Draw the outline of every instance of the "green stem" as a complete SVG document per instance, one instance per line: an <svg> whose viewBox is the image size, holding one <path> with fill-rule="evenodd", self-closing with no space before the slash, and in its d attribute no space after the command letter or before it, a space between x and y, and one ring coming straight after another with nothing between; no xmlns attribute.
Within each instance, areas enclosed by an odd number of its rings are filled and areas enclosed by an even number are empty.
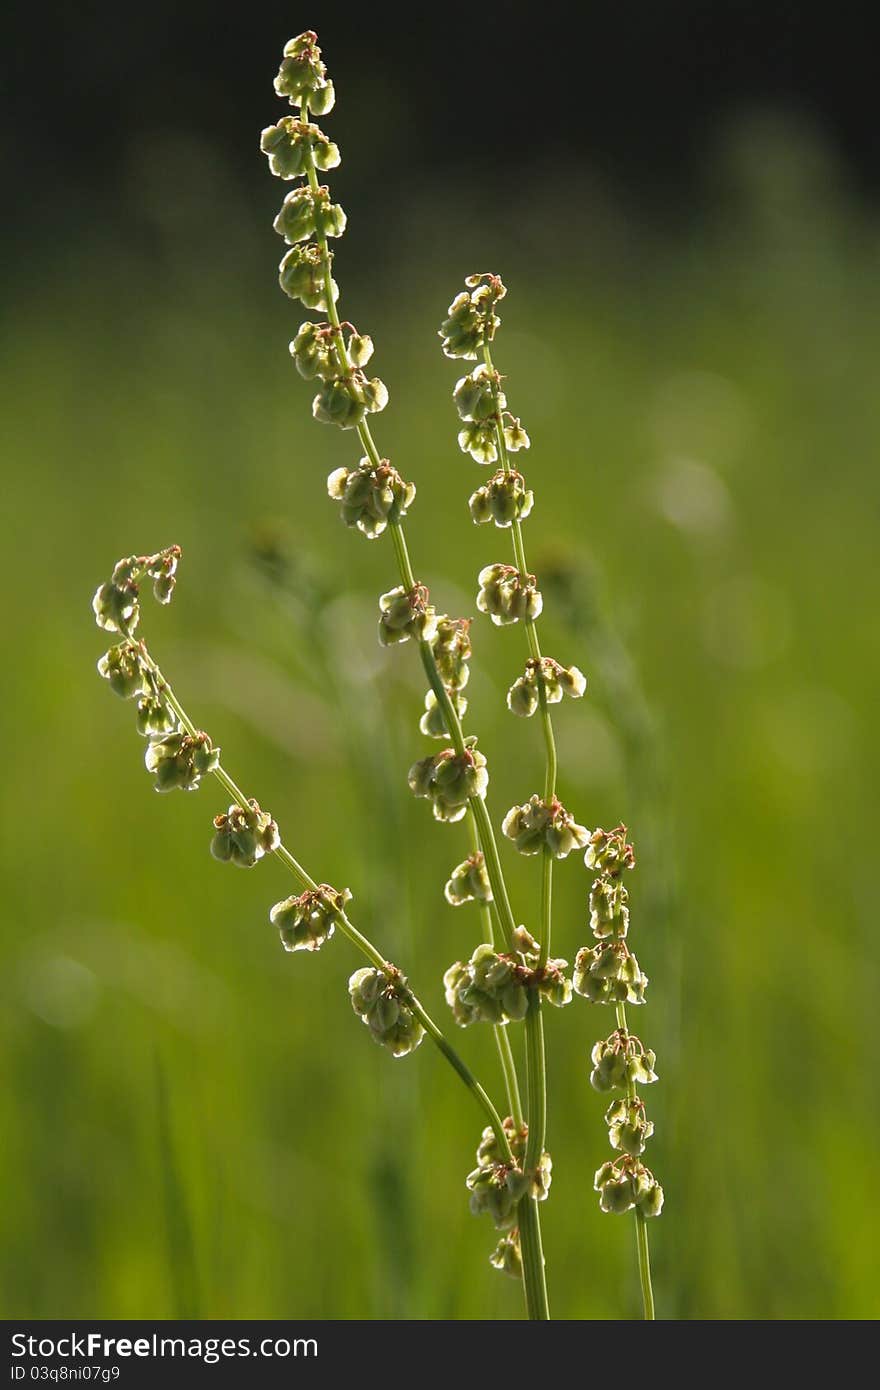
<svg viewBox="0 0 880 1390"><path fill-rule="evenodd" d="M513 1157L500 1116L485 1090L428 1014L414 993L409 990L409 1002L425 1031L470 1091L488 1119L505 1159L511 1162ZM158 691L188 734L195 735L198 731L145 645L141 640L139 647L142 660L155 679ZM368 938L359 931L343 912L336 918L339 928L376 969L385 971L388 961ZM295 875L304 888L313 891L320 887L284 845L280 844L273 853ZM250 800L220 764L212 773L237 805L246 807Z"/></svg>
<svg viewBox="0 0 880 1390"><path fill-rule="evenodd" d="M493 825L482 797L471 797L469 803L491 887L501 929L513 950L516 924L499 855ZM523 1281L529 1316L548 1317L543 1255L541 1245L540 1221L535 1202L520 1202L521 1211L526 1205L533 1209L521 1227L523 1258ZM419 644L420 655L429 683L441 709L456 753L461 757L466 748L461 722L439 673L431 644L423 639ZM340 371L347 376L351 368L332 291L331 265L326 236L319 232L317 238L322 257L328 318L337 331L334 340ZM390 528L402 584L408 592L416 583L409 555L402 523L396 522ZM521 1111L515 1065L509 1041L506 1037L499 1045L513 1115ZM374 467L379 465L381 457L367 422L363 420L356 428L366 454ZM312 193L320 186L310 150L307 161L307 176ZM308 120L308 106L301 106L302 121Z"/></svg>
<svg viewBox="0 0 880 1390"><path fill-rule="evenodd" d="M529 1002L525 1020L526 1050L527 1109L529 1126L523 1170L528 1174L534 1172L543 1153L546 1124L546 1065L540 993L534 989L529 992ZM528 1270L528 1284L532 1287L533 1299L528 1311L530 1319L548 1320L550 1315L537 1199L527 1196L518 1205L524 1272Z"/></svg>
<svg viewBox="0 0 880 1390"><path fill-rule="evenodd" d="M655 1320L654 1298L652 1284L648 1235L646 1218L637 1206L634 1210L636 1226L637 1255L645 1320ZM618 1030L624 1033L628 1033L625 1005L619 1002L616 1007L616 1021ZM633 1080L628 1079L626 1089L627 1097L631 1102L638 1098L637 1086Z"/></svg>

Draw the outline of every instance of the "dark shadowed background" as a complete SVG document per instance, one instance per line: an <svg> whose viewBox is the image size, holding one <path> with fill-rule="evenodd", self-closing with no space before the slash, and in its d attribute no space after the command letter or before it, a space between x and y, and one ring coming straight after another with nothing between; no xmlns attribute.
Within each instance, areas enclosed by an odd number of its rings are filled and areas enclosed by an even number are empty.
<svg viewBox="0 0 880 1390"><path fill-rule="evenodd" d="M273 218L283 193L258 150L259 131L283 110L271 88L283 41L306 26L318 28L339 104L321 123L343 151L328 181L350 217L335 263L344 313L372 335L392 403L376 423L379 445L420 489L409 530L415 565L441 609L473 614L477 569L508 554L505 535L470 526L465 499L485 475L455 446L454 365L441 357L435 329L466 272L497 268L509 286L496 358L533 442L524 467L538 500L525 537L545 594L547 649L588 672L589 698L558 711L562 799L589 826L627 820L640 855L631 887L633 945L652 982L637 1031L659 1053L652 1160L668 1202L652 1230L659 1315L688 1318L876 1317L876 804L878 415L880 226L874 56L860 6L699 4L542 6L540 24L493 11L420 7L404 27L379 7L155 5L20 8L6 19L3 65L2 377L4 654L3 903L0 1305L8 1316L518 1317L519 1290L488 1267L492 1230L469 1215L463 1182L480 1132L479 1115L431 1049L394 1063L351 1015L345 982L359 961L341 938L315 957L283 956L267 908L293 889L275 861L241 874L208 858L214 787L190 797L153 795L129 712L94 675L102 645L88 602L118 556L180 541L185 553L174 604L144 611L151 646L237 779L275 813L291 846L317 878L352 886L357 919L405 968L435 1014L443 1015L441 971L475 944L477 923L441 899L464 838L408 796L405 770L427 748L416 727L424 685L410 648L381 652L374 642L376 594L395 583L390 547L345 531L324 492L327 472L358 457L350 435L315 424L286 347L303 315L277 289ZM549 1020L553 1190L545 1220L553 1312L568 1319L637 1315L631 1222L599 1214L591 1176L607 1152L602 1100L588 1088L588 1048L611 1024L579 999ZM490 760L494 816L539 788L540 731L506 712L503 693L524 662L523 633L477 620L469 720ZM586 938L587 873L574 858L560 867L555 950L570 959ZM535 922L537 869L505 854L521 920ZM497 1091L491 1036L474 1028L456 1041Z"/></svg>

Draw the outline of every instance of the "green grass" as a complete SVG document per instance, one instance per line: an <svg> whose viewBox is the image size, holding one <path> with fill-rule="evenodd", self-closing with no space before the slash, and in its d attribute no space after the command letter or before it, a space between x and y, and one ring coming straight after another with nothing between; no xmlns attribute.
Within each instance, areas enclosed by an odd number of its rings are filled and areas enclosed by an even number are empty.
<svg viewBox="0 0 880 1390"><path fill-rule="evenodd" d="M145 610L150 643L187 706L220 743L230 772L274 812L292 849L316 877L353 888L355 913L442 1017L441 971L476 943L477 920L443 904L442 882L464 852L460 830L436 825L405 788L423 689L413 652L374 645L375 595L395 582L390 549L344 531L324 491L325 474L356 457L353 437L314 424L285 347L299 319L272 285L272 233L235 223L237 261L173 228L154 252L76 247L34 294L18 293L4 333L5 541L0 560L5 602L2 1041L3 1227L0 1300L8 1316L519 1317L520 1291L488 1268L493 1231L469 1216L464 1185L482 1120L431 1048L396 1063L371 1043L346 998L355 953L338 937L315 959L283 956L267 908L293 888L274 861L242 874L207 856L216 791L161 798L151 792L131 714L94 673L102 645L88 601L117 555L181 542L185 557L171 610ZM473 614L476 570L506 553L506 536L469 526L465 499L483 475L454 445L453 364L442 361L433 331L463 272L496 262L510 288L496 359L534 443L525 467L538 500L527 533L537 572L557 569L543 624L549 651L588 672L588 700L560 708L561 797L590 826L627 819L640 855L631 888L634 946L653 983L632 1025L659 1054L652 1164L666 1187L667 1211L651 1228L659 1317L865 1318L879 1314L874 1255L876 984L876 517L880 336L874 226L792 192L678 244L544 243L532 222L459 232L428 207L407 214L427 253L417 266L377 249L385 278L340 257L344 311L372 333L393 402L377 423L380 446L420 489L409 531L416 569L441 607ZM553 1191L544 1216L553 1312L564 1319L638 1315L632 1221L600 1215L591 1176L607 1153L602 1100L588 1088L588 1048L612 1023L578 999L548 1021ZM521 633L478 621L469 720L489 758L494 815L540 787L540 730L507 715L502 694L525 660ZM574 857L558 872L556 951L570 959L586 938L587 875ZM284 592L272 592L246 560L254 527L279 525L297 560ZM539 884L533 863L505 854L520 917L533 923ZM456 1039L497 1093L501 1090L489 1029ZM340 664L314 659L316 634Z"/></svg>

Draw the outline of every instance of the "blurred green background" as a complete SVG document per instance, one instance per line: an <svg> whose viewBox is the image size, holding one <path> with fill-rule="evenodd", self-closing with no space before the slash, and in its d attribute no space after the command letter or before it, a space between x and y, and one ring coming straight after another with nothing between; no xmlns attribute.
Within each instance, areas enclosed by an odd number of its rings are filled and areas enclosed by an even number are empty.
<svg viewBox="0 0 880 1390"><path fill-rule="evenodd" d="M4 1058L0 1302L6 1317L518 1318L521 1292L487 1265L494 1232L469 1215L464 1184L482 1124L478 1111L430 1045L398 1062L373 1045L349 1006L345 982L360 960L341 937L314 957L284 956L266 913L294 887L276 860L243 874L209 859L210 818L225 807L213 782L191 797L152 793L131 713L95 675L103 645L88 602L118 556L180 542L185 556L171 609L145 605L144 634L192 715L221 745L228 770L279 819L285 839L314 876L354 890L353 917L394 958L450 1032L440 977L478 938L477 918L442 901L444 878L466 852L462 827L438 826L406 790L406 768L429 749L417 728L424 684L412 647L383 652L375 643L376 595L396 582L390 545L345 530L324 491L327 472L358 457L355 436L315 424L286 347L302 315L277 289L271 220L282 192L254 152L253 129L277 111L268 81L262 108L244 114L245 181L229 172L243 153L167 127L126 148L112 216L61 215L12 261L3 334L5 671L0 1022ZM588 699L558 707L562 800L589 826L627 821L639 854L631 885L632 941L652 987L632 1026L659 1053L651 1163L666 1188L667 1209L651 1231L659 1316L677 1318L869 1318L877 1315L876 879L877 503L880 235L819 130L794 116L742 114L719 134L706 161L705 206L642 226L587 168L534 161L518 190L396 169L383 192L384 160L343 97L331 123L345 160L331 181L351 220L336 259L344 313L372 335L392 403L375 424L380 447L419 488L408 531L415 569L442 610L473 615L477 569L508 554L506 534L470 525L465 500L486 475L457 449L450 393L458 372L440 353L435 327L466 272L497 268L510 287L495 358L533 442L524 467L537 499L525 540L545 593L544 648L588 673ZM561 1319L639 1315L632 1221L600 1215L591 1176L607 1153L602 1099L588 1087L588 1049L612 1026L606 1013L579 1000L548 1019L553 1190L544 1212L552 1309ZM525 659L523 632L476 619L468 723L489 758L494 818L542 784L540 729L507 714L503 694ZM554 948L570 960L587 937L588 874L575 856L559 867ZM539 872L504 849L518 918L534 925ZM474 1028L454 1039L496 1095L501 1090L490 1032ZM271 75L280 32L266 35L264 73Z"/></svg>

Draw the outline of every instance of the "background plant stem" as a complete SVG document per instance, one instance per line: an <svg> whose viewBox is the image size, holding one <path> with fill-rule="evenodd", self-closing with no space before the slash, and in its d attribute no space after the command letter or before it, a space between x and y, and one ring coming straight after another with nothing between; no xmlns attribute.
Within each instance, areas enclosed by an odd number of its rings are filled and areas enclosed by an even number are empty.
<svg viewBox="0 0 880 1390"><path fill-rule="evenodd" d="M634 1207L634 1214L636 1225L637 1253L643 1304L644 1316L645 1320L655 1320L654 1298L652 1286L647 1222L639 1207ZM624 1033L628 1033L625 1005L619 1002L616 1007L616 1020L618 1029ZM633 1101L638 1098L636 1083L628 1077L626 1091L628 1100Z"/></svg>

